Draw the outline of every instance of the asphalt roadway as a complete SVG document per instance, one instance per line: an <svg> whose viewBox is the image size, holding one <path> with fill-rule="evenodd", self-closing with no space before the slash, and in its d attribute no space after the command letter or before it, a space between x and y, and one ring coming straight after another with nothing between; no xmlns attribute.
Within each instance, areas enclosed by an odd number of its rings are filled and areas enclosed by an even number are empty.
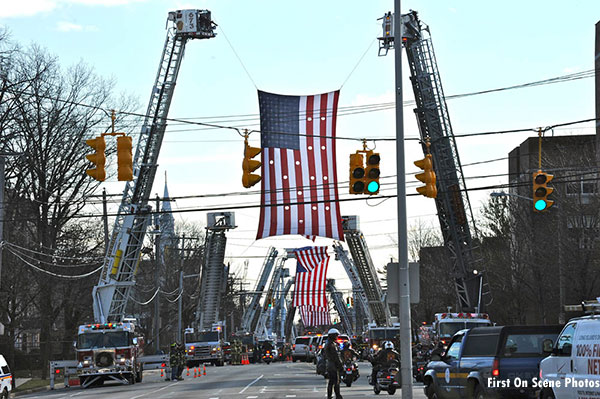
<svg viewBox="0 0 600 399"><path fill-rule="evenodd" d="M130 386L107 382L102 386L85 389L78 387L65 388L58 385L55 390L17 396L21 398L33 398L56 399L77 398L144 399L148 398L183 399L191 398L200 399L257 399L270 398L285 399L294 398L301 399L326 398L327 380L316 374L313 363L295 362L277 362L269 365L261 364L217 367L206 366L206 376L195 377L192 369L189 378L184 371L184 381L168 382L161 378L159 370L145 371L143 382ZM370 362L358 362L361 377L349 388L342 384L341 391L344 398L385 397L390 396L384 391L379 395L375 395L372 388L367 382L367 376L371 371ZM422 385L417 383L412 394L414 399L425 399ZM401 391L399 390L392 396L401 398Z"/></svg>

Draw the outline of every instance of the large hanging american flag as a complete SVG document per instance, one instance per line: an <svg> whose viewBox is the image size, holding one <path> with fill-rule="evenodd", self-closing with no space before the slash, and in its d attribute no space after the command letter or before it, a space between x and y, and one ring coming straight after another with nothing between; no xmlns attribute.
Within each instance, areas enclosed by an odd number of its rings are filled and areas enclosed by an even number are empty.
<svg viewBox="0 0 600 399"><path fill-rule="evenodd" d="M326 277L330 257L327 253L327 246L323 247L308 247L297 249L295 251L297 262L295 281L295 290L293 300L293 306L310 306L320 308L327 310L326 286Z"/></svg>
<svg viewBox="0 0 600 399"><path fill-rule="evenodd" d="M343 240L337 183L335 134L339 91L309 96L287 96L258 91L261 124L262 170L261 197L261 209L257 239L278 235L297 234L308 236L320 236Z"/></svg>
<svg viewBox="0 0 600 399"><path fill-rule="evenodd" d="M309 306L303 306L299 308L300 312L301 321L305 327L312 326L331 325L331 319L329 311L327 308L317 308Z"/></svg>

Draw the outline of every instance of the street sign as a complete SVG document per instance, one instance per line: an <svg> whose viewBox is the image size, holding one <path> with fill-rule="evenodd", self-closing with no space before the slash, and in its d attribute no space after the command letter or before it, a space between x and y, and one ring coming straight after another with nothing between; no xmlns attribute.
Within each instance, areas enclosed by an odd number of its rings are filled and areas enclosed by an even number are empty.
<svg viewBox="0 0 600 399"><path fill-rule="evenodd" d="M399 304L399 275L398 271L399 267L399 262L387 263L387 281L388 287L386 296L388 304ZM420 294L419 271L420 267L418 262L409 262L409 278L410 300L410 304L416 304L420 302Z"/></svg>

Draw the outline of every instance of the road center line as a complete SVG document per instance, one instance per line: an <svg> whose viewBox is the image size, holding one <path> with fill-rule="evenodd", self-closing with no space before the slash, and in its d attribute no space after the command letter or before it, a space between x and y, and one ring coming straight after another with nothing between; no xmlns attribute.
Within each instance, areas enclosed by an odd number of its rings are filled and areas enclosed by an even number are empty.
<svg viewBox="0 0 600 399"><path fill-rule="evenodd" d="M247 389L262 378L265 375L262 375L260 376L250 383L244 388L238 393L241 394L245 392L246 390ZM135 398L130 398L133 399Z"/></svg>

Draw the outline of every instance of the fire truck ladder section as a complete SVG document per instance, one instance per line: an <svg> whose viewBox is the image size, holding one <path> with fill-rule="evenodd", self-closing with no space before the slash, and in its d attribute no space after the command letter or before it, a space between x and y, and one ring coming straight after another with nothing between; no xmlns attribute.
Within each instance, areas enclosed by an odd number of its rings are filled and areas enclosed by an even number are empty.
<svg viewBox="0 0 600 399"><path fill-rule="evenodd" d="M383 292L380 282L377 276L375 268L371 259L367 245L363 235L358 228L358 220L356 216L342 216L342 222L343 232L357 271L373 319L378 326L386 326L391 318L389 309L385 303Z"/></svg>
<svg viewBox="0 0 600 399"><path fill-rule="evenodd" d="M348 313L348 310L344 303L343 295L335 286L335 279L327 279L326 289L330 294L333 301L333 305L339 316L344 330L347 334L351 336L354 334L353 331L351 319Z"/></svg>
<svg viewBox="0 0 600 399"><path fill-rule="evenodd" d="M254 331L260 308L260 301L262 297L269 277L278 254L278 252L274 247L270 247L267 255L263 264L262 269L259 275L259 279L253 292L250 304L243 316L241 330L247 332Z"/></svg>
<svg viewBox="0 0 600 399"><path fill-rule="evenodd" d="M226 289L228 270L224 263L226 243L227 240L225 234L227 230L235 228L234 212L207 213L207 235L205 243L200 282L200 292L199 299L196 311L196 324L199 330L210 330L214 324L219 321L219 313L222 296Z"/></svg>
<svg viewBox="0 0 600 399"><path fill-rule="evenodd" d="M156 171L158 157L166 126L167 118L178 74L183 57L186 43L189 39L207 39L215 36L213 30L216 25L211 21L210 10L186 10L169 13L168 20L172 23L168 28L164 48L144 121L140 132L133 164L133 181L127 182L107 250L98 284L93 289L93 308L95 321L101 323L122 321L125 314L132 287L135 283L135 273L140 260L140 254L151 212L148 202ZM195 23L182 24L183 12L187 18L191 17Z"/></svg>
<svg viewBox="0 0 600 399"><path fill-rule="evenodd" d="M354 263L348 256L348 254L340 242L334 242L333 246L337 259L339 259L344 267L350 280L352 285L353 297L355 304L355 316L361 314L369 321L373 320L366 295L364 291ZM366 326L363 326L357 316L356 324L356 331L363 331Z"/></svg>
<svg viewBox="0 0 600 399"><path fill-rule="evenodd" d="M474 244L469 227L469 218L474 221L462 169L445 99L428 26L424 25L418 18L416 11L402 16L403 40L407 55L416 105L415 111L425 154L427 153L425 143L429 141L436 175L438 195L435 201L445 246L450 254L459 307L463 311L481 311L478 299L481 294L483 304L491 303L489 287L483 273L473 274L476 269L479 273L483 267L478 266L482 261L478 249ZM474 233L477 233L473 223Z"/></svg>
<svg viewBox="0 0 600 399"><path fill-rule="evenodd" d="M277 335L278 339L282 339L285 340L286 336L285 332L285 328L286 318L288 314L289 307L287 307L287 303L286 298L291 288L295 281L295 276L287 279L284 287L282 284L282 288L276 296L275 316L272 320L273 325L272 329ZM284 269L281 281L283 285L285 277L289 277L289 269Z"/></svg>
<svg viewBox="0 0 600 399"><path fill-rule="evenodd" d="M271 314L273 308L269 306L273 304L275 291L284 272L284 268L283 267L287 258L283 257L277 258L268 288L266 292L266 297L262 307L256 327L254 332L257 337L267 339L271 332L267 326L267 322Z"/></svg>

